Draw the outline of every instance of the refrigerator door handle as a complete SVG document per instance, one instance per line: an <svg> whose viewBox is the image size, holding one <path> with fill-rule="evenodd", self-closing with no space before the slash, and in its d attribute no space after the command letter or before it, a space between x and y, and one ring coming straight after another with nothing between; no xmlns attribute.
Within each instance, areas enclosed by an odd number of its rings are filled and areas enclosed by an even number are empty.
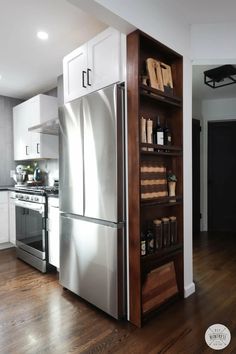
<svg viewBox="0 0 236 354"><path fill-rule="evenodd" d="M64 213L61 212L60 215L62 217L65 219L75 219L89 222L94 224L106 226L117 229L123 229L125 226L125 221L116 223L104 220L91 218L89 217L81 216L76 214Z"/></svg>

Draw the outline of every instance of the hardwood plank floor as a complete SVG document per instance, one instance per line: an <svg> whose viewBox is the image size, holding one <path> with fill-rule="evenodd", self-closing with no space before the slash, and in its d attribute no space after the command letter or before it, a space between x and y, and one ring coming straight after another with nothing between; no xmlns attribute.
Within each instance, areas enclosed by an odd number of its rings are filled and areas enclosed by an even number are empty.
<svg viewBox="0 0 236 354"><path fill-rule="evenodd" d="M202 234L194 243L194 276L197 292L189 298L175 303L146 324L142 329L138 329L126 322L117 322L70 292L63 290L59 284L56 274L42 274L16 258L14 249L0 251L0 354L27 354L46 353L51 354L80 353L163 354L191 354L214 353L205 343L204 337L207 327L215 323L223 323L230 329L232 337L230 345L225 349L223 353L236 353L236 234Z"/></svg>

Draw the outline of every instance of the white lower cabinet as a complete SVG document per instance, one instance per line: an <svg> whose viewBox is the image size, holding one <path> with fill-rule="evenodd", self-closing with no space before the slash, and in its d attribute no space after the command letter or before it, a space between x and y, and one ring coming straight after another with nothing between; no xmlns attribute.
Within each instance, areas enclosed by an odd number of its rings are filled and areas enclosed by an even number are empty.
<svg viewBox="0 0 236 354"><path fill-rule="evenodd" d="M11 197L12 193L13 192L9 192L9 200L8 198L9 204L9 238L9 242L15 245L16 243L16 218L15 203L13 198Z"/></svg>
<svg viewBox="0 0 236 354"><path fill-rule="evenodd" d="M48 237L49 259L49 263L59 269L60 265L59 260L60 247L59 230L59 199L54 197L49 197L48 200Z"/></svg>
<svg viewBox="0 0 236 354"><path fill-rule="evenodd" d="M0 233L0 243L10 242L9 241L9 223L8 219L9 215L8 206L8 191L0 191L0 226L1 224Z"/></svg>

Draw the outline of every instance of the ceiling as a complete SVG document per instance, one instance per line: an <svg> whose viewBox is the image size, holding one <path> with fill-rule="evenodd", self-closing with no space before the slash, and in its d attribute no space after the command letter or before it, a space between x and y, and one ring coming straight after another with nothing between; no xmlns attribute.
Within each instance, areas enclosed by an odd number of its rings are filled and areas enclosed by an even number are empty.
<svg viewBox="0 0 236 354"><path fill-rule="evenodd" d="M214 23L235 22L236 4L236 0L196 0L164 0L169 6L174 6L179 15L182 14L183 22L190 24L207 24Z"/></svg>
<svg viewBox="0 0 236 354"><path fill-rule="evenodd" d="M41 92L44 92L56 86L58 76L62 74L62 58L74 49L91 38L107 26L74 6L65 0L0 0L1 11L0 12L0 41L1 49L0 72L2 78L0 81L0 95L22 98L28 98ZM42 41L37 38L36 34L39 30L48 32L49 36L48 41Z"/></svg>
<svg viewBox="0 0 236 354"><path fill-rule="evenodd" d="M210 99L227 98L236 97L236 84L228 85L230 86L221 87L214 89L204 84L204 71L212 69L220 66L222 65L194 65L193 68L193 98L199 100L206 99Z"/></svg>
<svg viewBox="0 0 236 354"><path fill-rule="evenodd" d="M66 0L0 0L0 7L5 10L0 12L0 41L1 49L0 72L1 77L0 84L0 95L20 98L24 99L48 90L56 86L56 78L62 74L62 58L68 53L104 29L106 25L81 10ZM200 23L235 22L236 0L197 0L177 0L165 0L165 6L176 10L183 20L189 24ZM228 97L235 96L236 85L214 90L203 84L202 72L215 66L193 66L193 91L194 97L201 98ZM38 30L48 31L49 37L48 41L41 41L35 36Z"/></svg>

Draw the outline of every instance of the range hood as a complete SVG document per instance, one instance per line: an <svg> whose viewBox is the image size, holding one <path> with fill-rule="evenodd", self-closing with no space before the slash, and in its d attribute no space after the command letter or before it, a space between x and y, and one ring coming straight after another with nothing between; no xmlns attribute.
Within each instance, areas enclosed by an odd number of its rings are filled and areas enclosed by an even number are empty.
<svg viewBox="0 0 236 354"><path fill-rule="evenodd" d="M33 132L38 133L52 135L59 135L59 121L58 117L57 117L35 126L30 127L28 130L29 132Z"/></svg>

